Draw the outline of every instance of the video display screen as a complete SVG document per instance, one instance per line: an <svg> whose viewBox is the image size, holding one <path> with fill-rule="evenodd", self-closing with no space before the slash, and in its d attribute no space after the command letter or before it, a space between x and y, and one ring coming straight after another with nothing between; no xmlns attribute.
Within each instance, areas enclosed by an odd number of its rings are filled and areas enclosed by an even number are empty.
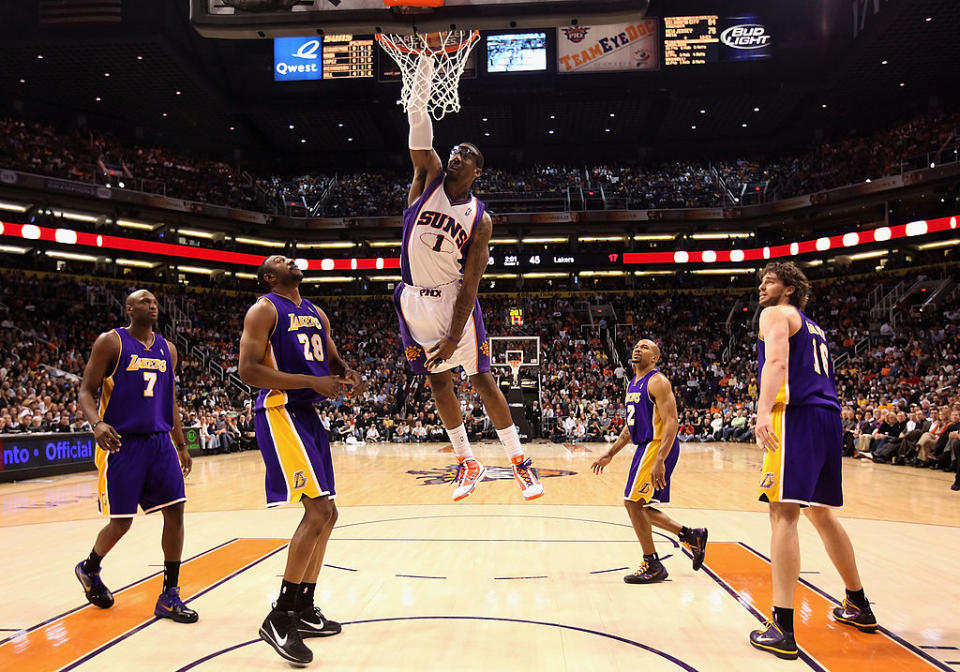
<svg viewBox="0 0 960 672"><path fill-rule="evenodd" d="M492 73L534 71L545 71L547 67L547 35L544 31L486 35L486 46L487 72Z"/></svg>

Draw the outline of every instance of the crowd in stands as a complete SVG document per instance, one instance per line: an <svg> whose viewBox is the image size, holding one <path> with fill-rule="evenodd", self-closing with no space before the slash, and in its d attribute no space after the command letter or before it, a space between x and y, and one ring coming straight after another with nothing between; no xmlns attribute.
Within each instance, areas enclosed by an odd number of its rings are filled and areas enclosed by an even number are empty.
<svg viewBox="0 0 960 672"><path fill-rule="evenodd" d="M627 353L640 336L657 340L663 354L659 367L671 376L678 401L681 442L753 441L757 385L753 313L736 314L728 329L726 325L734 300L748 297L746 289L742 295L704 292L620 293L588 297L592 301L610 304L617 318L592 324L579 299L540 295L482 297L488 333L508 337L534 333L540 337L539 398L528 404L527 413L535 437L561 442L612 441L624 425L623 391L631 375ZM870 312L866 299L882 278L816 282L808 314L826 329L835 356L838 390L844 410L845 454L881 462L955 470L960 443L960 297L956 291L935 309L922 311L907 302L898 307L897 322ZM98 333L125 322L119 301L131 288L52 275L39 278L16 272L3 272L0 294L0 433L89 430L89 424L76 407L76 390L86 354ZM408 374L391 304L385 297L341 298L320 301L331 321L337 347L370 384L363 396L324 404L321 417L336 442L443 442L447 440L425 379ZM198 428L204 450L216 452L253 448L252 395L229 379L236 371L238 338L251 295L170 287L156 289L164 303L178 306L181 363L178 380L185 426ZM462 375L456 384L469 435L475 440L494 436L479 399ZM511 326L507 315L512 307L522 307L527 327ZM502 363L503 347L492 354ZM495 369L496 375L509 376L508 369Z"/></svg>
<svg viewBox="0 0 960 672"><path fill-rule="evenodd" d="M520 210L537 209L536 198L524 203L523 197L565 192L599 190L618 207L648 209L728 206L745 185L762 185L768 197L787 198L901 173L902 162L942 149L950 140L959 141L960 111L935 110L875 133L847 133L842 139L821 141L817 146L771 156L717 158L713 160L656 161L602 165L489 166L474 188L479 196L507 193L517 196L517 203L505 205ZM125 144L108 135L77 128L64 132L40 123L0 117L0 167L117 186L126 179L125 186L173 197L281 214L292 204L303 207L306 214L333 216L397 216L405 206L411 171L386 168L381 171L345 171L337 174L253 175L221 161L190 156L167 148ZM547 200L540 208L557 209L556 200Z"/></svg>

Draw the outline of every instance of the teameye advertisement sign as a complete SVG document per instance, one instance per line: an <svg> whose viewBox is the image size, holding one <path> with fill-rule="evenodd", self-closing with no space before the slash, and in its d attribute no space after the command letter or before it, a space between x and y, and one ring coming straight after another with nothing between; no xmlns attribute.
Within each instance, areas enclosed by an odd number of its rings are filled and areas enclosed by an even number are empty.
<svg viewBox="0 0 960 672"><path fill-rule="evenodd" d="M323 76L321 41L320 37L297 37L293 38L274 38L274 81L320 80Z"/></svg>
<svg viewBox="0 0 960 672"><path fill-rule="evenodd" d="M558 73L565 74L593 72L634 71L659 70L658 19L643 19L632 23L560 28L558 35Z"/></svg>

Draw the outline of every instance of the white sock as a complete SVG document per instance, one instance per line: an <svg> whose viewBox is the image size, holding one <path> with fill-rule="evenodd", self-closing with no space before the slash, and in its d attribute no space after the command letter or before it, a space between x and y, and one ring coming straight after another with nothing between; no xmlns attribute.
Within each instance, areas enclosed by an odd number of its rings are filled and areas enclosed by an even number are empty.
<svg viewBox="0 0 960 672"><path fill-rule="evenodd" d="M474 457L470 446L467 433L463 424L453 429L446 429L447 433L453 447L454 452L457 456L469 459Z"/></svg>
<svg viewBox="0 0 960 672"><path fill-rule="evenodd" d="M498 437L512 461L516 458L524 456L516 425L510 425L509 427L497 430Z"/></svg>

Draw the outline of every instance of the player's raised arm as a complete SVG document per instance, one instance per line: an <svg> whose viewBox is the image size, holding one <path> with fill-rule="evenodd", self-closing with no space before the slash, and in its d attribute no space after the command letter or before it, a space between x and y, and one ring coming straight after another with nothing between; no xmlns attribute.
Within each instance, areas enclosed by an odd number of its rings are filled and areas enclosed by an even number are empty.
<svg viewBox="0 0 960 672"><path fill-rule="evenodd" d="M119 449L121 437L112 426L100 420L99 413L95 396L103 381L116 368L121 352L120 340L115 331L102 333L96 340L85 367L78 394L78 402L81 410L93 428L93 432L97 443L103 449L113 451Z"/></svg>
<svg viewBox="0 0 960 672"><path fill-rule="evenodd" d="M285 390L310 388L331 399L339 396L341 384L350 382L337 376L316 377L308 375L285 373L263 363L269 344L270 336L277 323L277 310L270 301L260 300L251 307L244 318L244 327L240 342L238 373L244 383L264 389Z"/></svg>
<svg viewBox="0 0 960 672"><path fill-rule="evenodd" d="M467 321L474 309L480 281L489 261L489 242L492 232L492 221L489 213L484 213L473 234L473 238L465 263L462 284L454 306L452 318L446 336L428 351L430 356L425 365L428 369L449 359L456 349Z"/></svg>
<svg viewBox="0 0 960 672"><path fill-rule="evenodd" d="M413 85L414 89L408 106L409 138L410 153L414 169L414 174L408 196L408 205L412 205L421 195L425 189L442 171L442 162L433 147L433 128L428 106L434 70L434 61L433 56L426 54L419 57Z"/></svg>

